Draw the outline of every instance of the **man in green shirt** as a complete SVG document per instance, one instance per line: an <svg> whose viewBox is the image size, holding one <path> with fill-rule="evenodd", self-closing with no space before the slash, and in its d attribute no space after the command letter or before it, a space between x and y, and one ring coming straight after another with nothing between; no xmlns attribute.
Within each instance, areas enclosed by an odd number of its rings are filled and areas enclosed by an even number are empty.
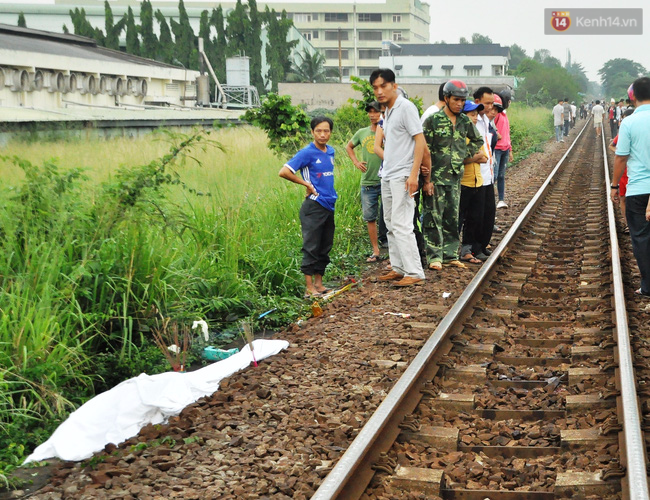
<svg viewBox="0 0 650 500"><path fill-rule="evenodd" d="M370 122L370 126L357 131L347 145L346 150L355 167L362 172L361 183L361 198L363 218L367 225L373 252L368 258L366 262L375 262L379 259L380 253L378 243L377 221L380 214L379 199L381 195L381 181L378 175L381 164L381 158L374 151L375 134L381 117L380 105L376 100L367 104L366 109ZM360 161L355 152L355 148L360 145L359 153Z"/></svg>
<svg viewBox="0 0 650 500"><path fill-rule="evenodd" d="M431 173L426 180L424 188L425 196L423 203L423 231L427 240L427 250L430 260L429 269L441 270L443 263L457 267L466 267L457 259L460 244L458 219L459 215L460 183L464 170L464 159L475 155L483 145L483 139L475 126L466 115L461 113L469 92L465 83L458 80L449 80L443 88L445 107L427 118L423 126L425 138L431 154Z"/></svg>

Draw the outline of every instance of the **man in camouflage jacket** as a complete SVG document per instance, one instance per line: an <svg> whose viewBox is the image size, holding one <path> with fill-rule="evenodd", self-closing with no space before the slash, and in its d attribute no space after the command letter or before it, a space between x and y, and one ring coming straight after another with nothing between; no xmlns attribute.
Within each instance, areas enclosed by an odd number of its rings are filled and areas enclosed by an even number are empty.
<svg viewBox="0 0 650 500"><path fill-rule="evenodd" d="M445 85L450 87L445 98L446 107L426 119L423 126L425 138L431 154L432 166L430 176L424 187L425 196L423 200L423 230L427 243L427 251L431 269L441 269L442 263L465 267L458 259L458 254L460 242L458 220L459 215L460 183L464 169L464 159L475 155L483 145L483 140L476 127L467 116L461 113L468 93L466 85L462 82L452 80Z"/></svg>

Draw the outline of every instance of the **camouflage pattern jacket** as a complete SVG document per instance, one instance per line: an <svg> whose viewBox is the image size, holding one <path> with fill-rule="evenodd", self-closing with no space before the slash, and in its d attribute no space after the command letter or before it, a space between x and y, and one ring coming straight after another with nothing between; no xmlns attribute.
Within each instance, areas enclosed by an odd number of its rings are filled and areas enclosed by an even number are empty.
<svg viewBox="0 0 650 500"><path fill-rule="evenodd" d="M463 161L467 158L475 155L483 145L483 139L476 127L464 113L457 116L455 128L443 109L427 118L423 125L424 135L431 154L432 164L431 180L434 185L453 185L458 183L464 169Z"/></svg>

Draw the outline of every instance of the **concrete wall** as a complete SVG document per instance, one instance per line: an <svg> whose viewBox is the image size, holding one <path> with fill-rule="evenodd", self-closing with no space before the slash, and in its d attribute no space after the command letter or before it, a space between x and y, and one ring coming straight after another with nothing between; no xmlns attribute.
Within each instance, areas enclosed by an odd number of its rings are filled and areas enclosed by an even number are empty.
<svg viewBox="0 0 650 500"><path fill-rule="evenodd" d="M353 90L349 83L281 83L279 86L279 95L291 95L293 105L305 105L307 110L310 111L321 108L333 110L343 105L348 104L348 98L360 99L362 97L360 93ZM410 97L417 96L423 98L425 107L427 107L437 101L437 94L438 86L429 85L407 84L402 85Z"/></svg>

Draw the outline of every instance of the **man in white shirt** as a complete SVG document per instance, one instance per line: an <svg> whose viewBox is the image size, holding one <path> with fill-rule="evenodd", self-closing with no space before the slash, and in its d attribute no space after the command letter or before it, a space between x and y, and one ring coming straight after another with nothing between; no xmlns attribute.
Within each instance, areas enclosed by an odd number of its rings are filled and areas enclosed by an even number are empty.
<svg viewBox="0 0 650 500"><path fill-rule="evenodd" d="M446 82L444 82L439 86L438 95L438 102L426 109L420 119L422 125L428 117L441 109L445 106L444 98L443 93L443 89Z"/></svg>
<svg viewBox="0 0 650 500"><path fill-rule="evenodd" d="M564 110L563 104L563 100L559 98L558 103L553 109L552 112L554 119L554 123L556 138L556 142L564 142L562 137L563 137Z"/></svg>
<svg viewBox="0 0 650 500"><path fill-rule="evenodd" d="M593 107L591 112L594 118L594 128L596 129L596 133L597 137L601 137L602 126L603 120L603 116L605 113L604 109L602 105L600 105L600 100L596 100L596 104Z"/></svg>
<svg viewBox="0 0 650 500"><path fill-rule="evenodd" d="M571 106L571 127L573 128L575 125L576 118L577 108L575 104L575 101L572 101Z"/></svg>

